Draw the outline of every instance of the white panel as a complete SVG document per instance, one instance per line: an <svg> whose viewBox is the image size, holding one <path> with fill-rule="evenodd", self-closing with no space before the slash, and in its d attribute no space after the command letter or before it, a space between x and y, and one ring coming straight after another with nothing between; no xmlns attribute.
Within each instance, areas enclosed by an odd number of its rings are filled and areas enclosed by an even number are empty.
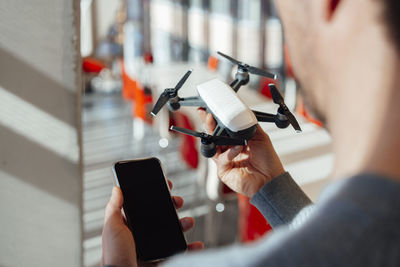
<svg viewBox="0 0 400 267"><path fill-rule="evenodd" d="M238 32L238 49L237 54L238 54L237 58L251 65L259 66L262 60L260 57L260 45L261 43L260 28L257 23L252 23L249 21L243 21L239 23L237 28Z"/></svg>
<svg viewBox="0 0 400 267"><path fill-rule="evenodd" d="M92 14L92 0L81 0L81 35L80 33L81 41L81 53L82 57L86 57L92 54L93 50L93 35Z"/></svg>
<svg viewBox="0 0 400 267"><path fill-rule="evenodd" d="M197 9L191 9L189 10L188 21L188 40L190 44L190 45L200 47L206 47L207 45L206 40L205 23L206 23L205 19L205 14L206 13L201 10L196 8Z"/></svg>
<svg viewBox="0 0 400 267"><path fill-rule="evenodd" d="M128 21L123 25L124 37L123 49L124 55L124 65L126 73L133 79L137 80L137 79L141 74L141 69L143 68L142 49L141 44L142 40L140 32L141 30L141 24L133 21Z"/></svg>
<svg viewBox="0 0 400 267"><path fill-rule="evenodd" d="M183 28L183 23L184 13L183 9L181 5L175 5L173 8L173 26L172 31L169 31L175 36L179 38L183 38L184 37Z"/></svg>
<svg viewBox="0 0 400 267"><path fill-rule="evenodd" d="M168 1L152 1L150 7L150 21L152 30L156 30L156 31L160 30L181 38L183 37L183 22L184 14L182 6Z"/></svg>
<svg viewBox="0 0 400 267"><path fill-rule="evenodd" d="M283 35L281 23L278 19L271 19L266 22L265 29L266 40L265 45L265 63L268 68L278 68L282 66L283 62Z"/></svg>
<svg viewBox="0 0 400 267"><path fill-rule="evenodd" d="M215 51L220 51L226 54L231 55L233 52L233 21L230 17L214 14L210 16L209 24L210 46L210 50L214 52Z"/></svg>
<svg viewBox="0 0 400 267"><path fill-rule="evenodd" d="M175 31L174 18L174 6L172 3L165 1L151 1L150 10L150 16L152 32L154 30L156 31L161 30L169 33L173 33Z"/></svg>
<svg viewBox="0 0 400 267"><path fill-rule="evenodd" d="M170 36L167 32L160 30L153 30L151 34L152 45L152 49L154 57L154 63L157 64L166 64L170 63L172 57L171 52L171 41Z"/></svg>

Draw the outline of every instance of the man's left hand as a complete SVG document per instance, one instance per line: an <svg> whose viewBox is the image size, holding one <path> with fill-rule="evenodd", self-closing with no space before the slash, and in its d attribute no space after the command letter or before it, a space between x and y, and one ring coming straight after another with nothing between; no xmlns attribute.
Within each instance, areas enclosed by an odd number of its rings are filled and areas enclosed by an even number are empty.
<svg viewBox="0 0 400 267"><path fill-rule="evenodd" d="M114 187L112 191L111 197L105 211L105 219L102 237L102 252L103 250L101 266L108 265L121 267L126 266L128 267L142 265L138 264L134 239L131 232L126 223L125 217L122 210L123 200L122 192L119 187ZM194 227L194 219L190 217L185 217L180 220L184 233ZM200 250L204 248L202 242L195 242L188 245L188 250ZM182 197L172 196L176 209L183 207L183 201ZM169 187L172 189L172 183L168 180Z"/></svg>

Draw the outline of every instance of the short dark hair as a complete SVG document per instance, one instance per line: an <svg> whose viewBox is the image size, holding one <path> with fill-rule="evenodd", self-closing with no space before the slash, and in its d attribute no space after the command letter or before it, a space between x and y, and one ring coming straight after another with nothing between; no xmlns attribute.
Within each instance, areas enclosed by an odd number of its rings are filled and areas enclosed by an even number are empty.
<svg viewBox="0 0 400 267"><path fill-rule="evenodd" d="M398 50L400 53L400 0L384 0L385 9L384 16L389 29L389 32L390 36L395 43Z"/></svg>

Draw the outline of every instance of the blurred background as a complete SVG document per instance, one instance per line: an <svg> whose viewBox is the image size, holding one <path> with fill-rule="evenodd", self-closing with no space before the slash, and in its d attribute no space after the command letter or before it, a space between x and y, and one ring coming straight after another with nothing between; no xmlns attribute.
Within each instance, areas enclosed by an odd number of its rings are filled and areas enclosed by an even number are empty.
<svg viewBox="0 0 400 267"><path fill-rule="evenodd" d="M28 2L20 0L3 0L0 4L0 189L0 266L99 266L101 255L101 235L105 207L113 187L112 164L119 160L156 156L161 160L167 175L174 183L173 194L183 196L185 205L178 215L195 217L196 227L187 234L188 241L202 240L207 248L218 247L236 243L253 242L267 233L271 228L246 197L235 194L217 179L215 164L201 155L199 140L170 132L169 125L204 131L195 108L183 108L172 114L165 106L156 117L149 116L153 106L165 88L174 87L187 69L193 69L193 74L179 92L182 97L196 95L196 85L217 77L228 84L233 80L237 67L215 53L220 51L241 61L277 74L278 81L251 75L250 82L239 91L241 98L252 108L266 112L276 113L277 106L272 102L268 84L275 83L284 95L286 103L299 120L303 132L298 134L290 127L283 130L270 123L261 123L262 128L269 134L285 168L314 201L324 184L328 182L333 160L330 148L331 140L319 122L313 119L304 108L285 44L282 26L272 1L265 0L45 0Z"/></svg>

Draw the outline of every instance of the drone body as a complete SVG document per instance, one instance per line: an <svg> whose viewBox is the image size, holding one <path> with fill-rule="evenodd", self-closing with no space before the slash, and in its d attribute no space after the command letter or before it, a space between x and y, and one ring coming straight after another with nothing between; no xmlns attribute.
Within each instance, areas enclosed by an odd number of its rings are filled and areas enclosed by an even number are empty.
<svg viewBox="0 0 400 267"><path fill-rule="evenodd" d="M297 132L302 131L297 121L285 104L283 98L273 83L269 85L274 102L279 105L279 107L276 115L251 110L236 93L241 87L249 82L249 73L263 76L275 79L275 75L268 73L264 71L240 62L219 52L217 53L238 65L238 71L233 82L229 85L217 79L212 80L201 84L197 86L198 96L183 98L178 97L178 92L190 75L192 71L190 70L184 75L175 88L168 88L163 92L155 105L151 113L154 117L167 102L168 106L171 111L176 111L182 106L195 106L205 108L208 112L212 114L217 123L217 126L212 134L201 133L187 129L172 126L171 130L201 138L201 152L204 157L213 157L217 150L216 146L221 145L229 146L242 145L247 145L247 141L253 137L257 129L258 122L271 122L276 124L280 128L287 128L291 123Z"/></svg>
<svg viewBox="0 0 400 267"><path fill-rule="evenodd" d="M197 86L197 90L200 97L206 104L209 111L217 121L217 128L215 134L220 135L225 131L229 136L240 139L250 140L253 136L257 127L258 122L256 116L237 94L233 91L231 87L218 79L214 79Z"/></svg>

